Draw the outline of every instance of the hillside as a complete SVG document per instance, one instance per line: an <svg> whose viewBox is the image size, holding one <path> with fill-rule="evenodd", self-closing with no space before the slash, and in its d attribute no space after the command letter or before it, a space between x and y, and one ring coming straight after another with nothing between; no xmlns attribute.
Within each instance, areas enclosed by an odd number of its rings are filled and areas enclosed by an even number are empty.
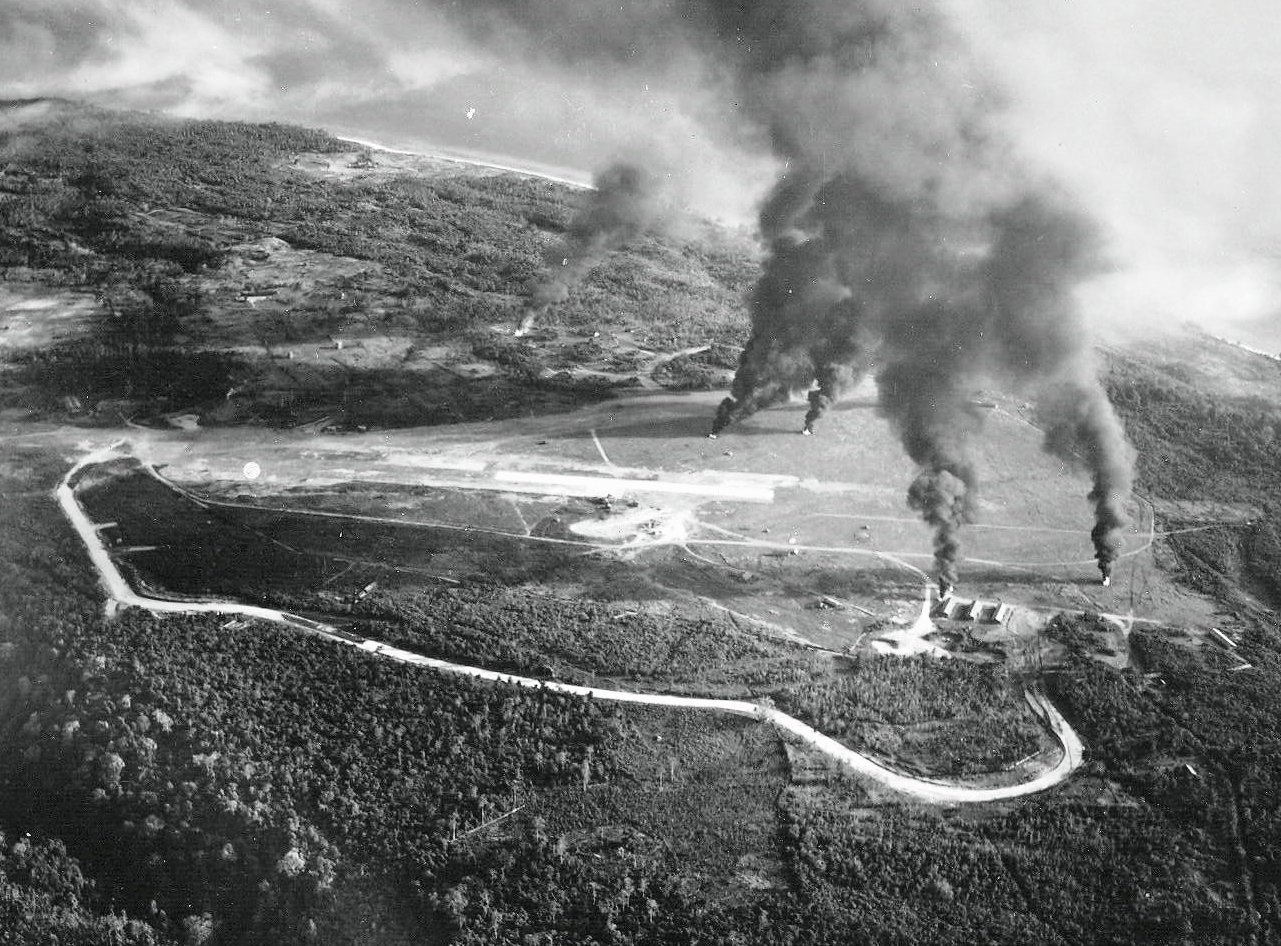
<svg viewBox="0 0 1281 946"><path fill-rule="evenodd" d="M742 343L757 250L749 238L694 221L612 253L527 336L516 336L524 292L582 197L568 186L438 159L373 151L304 128L177 120L41 100L0 105L0 917L19 942L240 943L1161 943L1281 944L1281 820L1276 816L1281 538L1281 364L1193 332L1100 353L1107 388L1139 453L1135 523L1112 589L1093 581L1082 474L1045 455L1026 404L986 391L983 520L968 532L964 593L1013 610L1003 623L926 616L930 538L901 500L911 467L864 389L833 410L814 438L796 437L802 404L786 405L709 442L706 425ZM1048 698L1086 748L1060 785L999 801L945 806L895 791L760 719L512 686L380 659L375 648L336 645L335 634L469 667L643 695L744 700L779 711L901 775L973 790L1029 783L1068 751L1029 706ZM142 599L279 608L293 623L210 613L167 614L108 601L88 550L52 493L77 461L67 485L112 564Z"/></svg>
<svg viewBox="0 0 1281 946"><path fill-rule="evenodd" d="M289 426L318 420L342 428L420 425L566 408L639 383L638 376L662 352L733 337L751 272L750 243L696 224L681 242L649 239L616 254L530 340L511 337L521 315L522 287L542 270L542 256L564 231L572 210L573 190L538 179L481 171L453 162L376 152L302 129L173 120L147 115L101 113L71 104L14 104L4 109L0 217L0 262L5 268L0 339L17 357L4 372L0 406L79 423L118 424L121 417L146 422L165 412L194 413L204 424ZM688 372L666 375L665 384L681 384Z"/></svg>

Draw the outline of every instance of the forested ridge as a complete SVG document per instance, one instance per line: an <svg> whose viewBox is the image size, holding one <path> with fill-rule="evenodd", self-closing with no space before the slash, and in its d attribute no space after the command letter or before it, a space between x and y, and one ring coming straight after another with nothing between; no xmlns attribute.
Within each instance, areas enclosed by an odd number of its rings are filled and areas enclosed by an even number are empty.
<svg viewBox="0 0 1281 946"><path fill-rule="evenodd" d="M60 461L30 455L40 477L7 481L3 599L7 720L3 783L6 838L32 832L32 845L71 843L65 872L97 882L78 893L79 923L190 942L409 942L430 934L443 942L648 943L1008 942L1017 943L1242 942L1252 929L1225 799L1233 777L1211 739L1172 721L1137 680L1077 655L1046 684L1087 743L1090 760L1073 787L986 810L943 811L870 796L839 774L786 787L785 770L735 722L631 712L578 700L427 675L265 625L225 628L217 617L159 618L132 611L106 621L80 549L44 490L60 476ZM1256 803L1240 813L1257 905L1268 911L1261 858L1273 838L1268 806ZM14 872L31 922L59 923L53 904L69 882ZM886 707L887 718L919 719L918 697L901 694ZM865 693L891 683L870 666ZM945 676L921 691L953 696ZM415 600L429 615L439 594Z"/></svg>
<svg viewBox="0 0 1281 946"><path fill-rule="evenodd" d="M1012 678L1003 668L940 660L930 656L903 657L868 654L849 662L847 672L778 690L774 695L780 709L797 716L820 731L859 749L866 749L902 768L909 759L929 760L919 771L932 776L960 776L1001 771L1039 752L1049 740L1023 699L1024 681Z"/></svg>
<svg viewBox="0 0 1281 946"><path fill-rule="evenodd" d="M1254 508L1256 514L1217 526L1195 518L1171 516L1165 524L1172 529L1187 529L1168 539L1181 561L1185 578L1199 589L1240 607L1236 593L1244 587L1271 608L1281 608L1281 397L1231 396L1186 371L1148 364L1133 355L1115 353L1108 358L1107 389L1137 450L1137 485L1144 493L1165 500L1234 503ZM1281 363L1265 362L1255 370L1270 378L1270 387L1281 389ZM1222 350L1229 346L1205 335L1189 339L1186 346L1199 345ZM1264 362L1260 357L1238 351L1237 358L1243 362Z"/></svg>
<svg viewBox="0 0 1281 946"><path fill-rule="evenodd" d="M425 175L379 168L377 156L323 132L274 124L185 120L50 102L47 115L0 127L0 277L20 287L55 288L95 300L91 331L7 357L20 369L0 375L0 407L19 407L83 424L119 423L119 414L145 416L182 407L212 423L291 425L318 412L339 412L350 427L422 425L557 409L609 396L614 381L545 371L564 362L556 346L496 336L489 327L519 320L522 287L542 271L546 249L565 231L574 209L571 192L562 185L515 174L478 174L459 166ZM649 238L616 254L555 311L553 330L590 335L613 328L654 349L733 339L743 320L741 298L751 276L750 241L726 240L705 227L700 236L677 242ZM275 364L278 351L345 333L415 338L403 357L352 370L322 358L304 368ZM410 366L418 346L451 345L455 362L485 360L497 369L489 378L423 384L423 371ZM265 239L292 255L293 269L266 282L254 272ZM364 166L370 173L331 177L307 169L330 160L345 171ZM244 298L260 291L289 302L256 311ZM82 405L68 412L68 396Z"/></svg>
<svg viewBox="0 0 1281 946"><path fill-rule="evenodd" d="M1207 764L1194 785L1189 777L1166 774L1202 796L1195 803L1233 816L1220 834L1232 837L1260 919L1260 942L1281 943L1281 866L1275 853L1281 843L1281 821L1276 816L1278 687L1281 682L1281 536L1281 365L1200 334L1165 346L1174 352L1146 363L1134 354L1111 353L1106 376L1109 393L1138 451L1137 488L1155 500L1213 503L1234 504L1242 510L1225 522L1212 515L1167 514L1159 521L1182 580L1220 601L1225 618L1237 627L1241 645L1235 660L1211 647L1195 654L1155 629L1132 634L1131 649L1136 665L1153 675L1145 691L1163 715L1167 736L1182 752L1198 747ZM1231 383L1233 367L1256 393L1232 393L1232 386L1205 369L1184 367L1179 358L1190 364L1204 357L1218 360ZM1134 729L1129 713L1124 713L1112 725Z"/></svg>
<svg viewBox="0 0 1281 946"><path fill-rule="evenodd" d="M1066 785L1013 803L946 809L917 805L832 770L770 729L744 720L631 708L425 673L265 624L128 612L106 616L92 568L49 494L69 461L59 450L6 446L0 469L0 943L185 944L321 943L624 944L1281 944L1281 821L1277 814L1281 648L1277 635L1277 405L1266 398L1225 397L1140 355L1109 355L1105 379L1139 453L1139 491L1152 500L1233 504L1247 510L1231 522L1166 521L1202 530L1161 538L1186 581L1219 597L1241 640L1238 660L1155 626L1130 633L1130 667L1119 671L1090 658L1102 627L1094 617L1062 617L1049 630L1066 654L1040 681L1086 743L1086 763ZM10 358L5 364L3 406L64 420L63 395L144 412L197 405L207 418L251 368L251 356L187 344L211 308L205 277L224 266L229 246L271 235L393 275L407 288L390 317L415 331L466 336L470 352L511 370L504 384L531 385L545 361L532 346L490 338L484 322L512 314L511 285L535 271L541 249L568 221L569 205L554 186L512 178L355 181L328 185L289 170L296 153L354 154L324 134L275 126L87 116L27 140L6 136L0 187L0 258L13 285L47 284L100 297L102 321L91 337ZM600 674L657 687L749 691L860 747L899 752L904 731L924 733L916 748L959 774L1005 764L1033 747L1017 678L923 661L828 659L750 634L723 617L653 614L497 585L415 589L390 583L357 604L339 582L340 614L393 642L457 660L560 678ZM645 326L642 339L733 341L751 268L742 254L649 241L588 284L562 318L585 327L607 317ZM343 379L387 398L363 417L411 423L495 412L491 400L444 410L458 392L404 406L399 375ZM357 280L307 314L319 331L379 307ZM292 558L293 587L257 590L305 603L306 568ZM185 208L226 228L220 234L166 224ZM653 302L660 275L685 264L690 272L664 289L683 304ZM271 407L227 422L293 422L293 411ZM119 423L85 411L76 423Z"/></svg>
<svg viewBox="0 0 1281 946"><path fill-rule="evenodd" d="M154 405L209 400L227 390L237 366L236 356L191 345L196 327L207 318L199 272L220 266L227 246L261 230L284 186L271 166L297 150L335 150L344 146L327 134L289 126L200 121L183 122L152 116L115 120L88 109L68 105L65 114L30 130L21 127L0 131L0 271L6 279L71 287L92 295L101 305L102 313L92 334L15 356L20 371L5 372L0 404L52 410L61 395L82 396L91 400L126 399ZM172 207L244 222L216 236L166 224L152 214Z"/></svg>

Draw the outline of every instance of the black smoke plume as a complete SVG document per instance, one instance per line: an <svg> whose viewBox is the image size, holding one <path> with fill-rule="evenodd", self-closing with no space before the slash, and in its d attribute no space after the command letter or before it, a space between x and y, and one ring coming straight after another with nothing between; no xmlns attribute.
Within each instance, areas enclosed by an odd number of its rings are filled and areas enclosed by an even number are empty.
<svg viewBox="0 0 1281 946"><path fill-rule="evenodd" d="M715 435L731 423L787 400L795 393L808 389L816 377L818 359L825 358L814 345L822 339L813 329L813 320L824 314L836 328L832 313L848 298L849 292L838 284L829 257L811 242L802 242L782 235L773 246L772 255L787 260L767 267L750 296L754 320L752 341L742 354L730 395L719 406L711 431ZM768 332L762 331L755 316L768 320Z"/></svg>
<svg viewBox="0 0 1281 946"><path fill-rule="evenodd" d="M1124 432L1105 395L1098 387L1067 380L1041 401L1042 413L1049 422L1046 434L1046 448L1055 455L1082 464L1091 474L1093 483L1088 498L1094 509L1095 523L1091 535L1100 574L1108 579L1122 547L1124 530L1128 522L1124 504L1131 491L1133 451L1125 439Z"/></svg>
<svg viewBox="0 0 1281 946"><path fill-rule="evenodd" d="M712 433L814 386L806 429L874 362L881 407L920 469L907 498L935 531L936 567L942 580L952 582L960 556L959 531L977 512L974 448L983 420L970 401L978 388L997 383L1037 397L1049 419L1046 449L1081 459L1092 473L1096 556L1106 577L1118 553L1130 480L1130 451L1094 373L1074 289L1101 269L1097 238L1070 200L1022 166L1001 130L1002 96L936 7L893 0L644 0L627 4L593 0L477 0L457 8L476 33L524 43L531 54L589 70L607 64L620 74L670 70L703 79L697 94L709 134L720 134L737 146L757 140L770 148L782 171L758 218L765 251L762 271L750 298L752 329L729 395L716 410ZM582 273L595 239L584 237L563 255L567 277Z"/></svg>
<svg viewBox="0 0 1281 946"><path fill-rule="evenodd" d="M1100 572L1107 579L1122 546L1127 517L1124 508L1131 492L1133 455L1121 424L1097 379L1088 343L1088 334L1072 297L1072 289L1100 267L1098 241L1089 222L1080 214L1056 201L1052 192L1045 189L1003 210L996 218L998 227L986 270L994 307L1003 315L999 340L1004 372L1020 386L1038 393L1039 414L1046 425L1045 445L1050 454L1083 464L1094 481L1088 497L1094 508L1095 522L1091 535Z"/></svg>
<svg viewBox="0 0 1281 946"><path fill-rule="evenodd" d="M775 52L752 64L747 85L759 94L774 146L787 168L760 214L768 250L761 278L751 298L752 330L730 395L717 410L714 432L816 381L805 429L875 360L881 413L893 423L918 471L907 500L934 530L935 567L941 586L954 584L961 555L960 530L977 512L975 449L984 414L971 403L977 390L992 383L1037 396L1049 420L1046 449L1083 460L1091 473L1096 558L1106 578L1120 550L1132 458L1119 424L1092 371L1085 327L1073 294L1080 282L1102 270L1095 231L1065 196L1018 165L1000 133L994 95L937 16L871 4L854 9L800 3L770 19Z"/></svg>
<svg viewBox="0 0 1281 946"><path fill-rule="evenodd" d="M563 239L545 255L545 275L530 285L524 310L517 334L522 335L531 330L538 315L550 306L564 302L573 288L578 285L609 251L621 247L645 233L661 227L671 214L671 207L664 200L661 178L654 170L637 164L618 162L595 174L593 189L587 192L584 202L569 224Z"/></svg>
<svg viewBox="0 0 1281 946"><path fill-rule="evenodd" d="M844 392L857 384L860 373L854 365L833 357L819 364L816 369L815 388L809 391L807 397L809 404L804 420L802 432L808 435L813 433L816 423L832 406L838 402Z"/></svg>
<svg viewBox="0 0 1281 946"><path fill-rule="evenodd" d="M877 376L881 413L896 426L907 453L920 469L908 492L908 502L934 530L935 571L941 587L955 585L961 548L960 528L973 520L977 509L977 475L973 458L973 443L982 423L982 413L970 401L975 354L961 330L963 323L943 306L931 304L906 313L886 326L888 330L882 352L884 363Z"/></svg>

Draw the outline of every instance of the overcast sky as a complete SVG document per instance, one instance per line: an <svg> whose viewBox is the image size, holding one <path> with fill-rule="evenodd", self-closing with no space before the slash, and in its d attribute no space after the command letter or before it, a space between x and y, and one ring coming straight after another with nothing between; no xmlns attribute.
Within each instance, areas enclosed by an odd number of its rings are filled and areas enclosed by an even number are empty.
<svg viewBox="0 0 1281 946"><path fill-rule="evenodd" d="M404 146L479 152L588 173L606 159L657 143L687 178L689 202L717 216L745 220L771 177L772 161L758 140L732 133L732 103L707 93L714 79L674 37L643 28L674 0L583 1L569 20L538 23L524 43L499 16L485 18L495 3L441 0L287 0L237 3L206 0L8 0L0 5L0 97L56 95L192 115L297 121ZM1075 190L1105 225L1122 270L1089 288L1089 306L1098 318L1155 321L1193 317L1212 325L1255 323L1252 337L1281 348L1281 331L1268 335L1281 309L1281 5L1274 0L1234 0L1229 4L1167 0L941 0L1009 98L1008 128L1027 158ZM595 55L579 59L543 53L577 31L593 37ZM509 0L531 18L543 15L536 0Z"/></svg>

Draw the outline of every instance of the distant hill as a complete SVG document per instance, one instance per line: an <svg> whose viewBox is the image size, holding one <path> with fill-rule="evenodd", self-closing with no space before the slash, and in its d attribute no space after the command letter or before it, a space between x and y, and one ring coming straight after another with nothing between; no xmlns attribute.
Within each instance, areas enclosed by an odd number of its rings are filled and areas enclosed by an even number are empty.
<svg viewBox="0 0 1281 946"><path fill-rule="evenodd" d="M10 345L20 355L0 386L0 404L84 423L111 423L178 410L197 413L205 423L294 424L325 415L362 427L436 423L564 407L632 383L639 356L739 337L755 249L750 241L691 220L680 239L647 238L610 256L566 302L545 315L535 338L515 339L526 283L542 272L544 255L566 228L578 191L541 179L462 163L376 151L315 131L284 126L181 120L40 101L0 129L0 251L9 303L0 338L17 340L23 312L53 298L76 305L82 316L51 334Z"/></svg>

